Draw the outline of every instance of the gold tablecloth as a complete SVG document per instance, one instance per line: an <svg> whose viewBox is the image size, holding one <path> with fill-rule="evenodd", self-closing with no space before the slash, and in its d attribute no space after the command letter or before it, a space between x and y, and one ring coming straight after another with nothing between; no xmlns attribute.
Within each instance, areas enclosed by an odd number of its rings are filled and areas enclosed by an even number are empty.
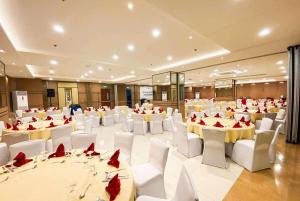
<svg viewBox="0 0 300 201"><path fill-rule="evenodd" d="M0 183L0 201L74 201L80 200L83 201L96 201L99 197L107 201L109 200L109 196L105 189L109 182L101 182L106 178L105 171L113 171L118 169L111 166L107 165L107 160L100 162L98 156L91 159L88 159L83 155L79 157L73 156L74 157L54 158L42 162L40 156L37 163L37 168L31 169L34 165L33 161L21 167L10 173L0 175L0 181L2 181L8 176L10 177L7 181ZM136 190L131 171L129 166L126 162L122 161L120 163L120 168L119 175L126 176L128 175L128 179L121 179L121 191L114 201L135 201ZM79 195L82 194L89 184L91 184L86 193L84 198L79 199ZM60 162L65 159L65 163L60 163ZM0 174L4 170L1 167ZM113 176L117 173L111 173ZM97 173L94 177L95 170ZM85 160L87 163L83 163Z"/></svg>
<svg viewBox="0 0 300 201"><path fill-rule="evenodd" d="M138 115L142 115L144 119L144 121L149 122L152 120L152 116L153 116L152 112L154 111L150 110L146 110L145 113L147 114L143 114L139 113ZM166 112L164 111L160 114L163 114L163 118L166 118Z"/></svg>
<svg viewBox="0 0 300 201"><path fill-rule="evenodd" d="M279 107L271 106L267 106L267 110L270 112L274 113L278 113L280 108Z"/></svg>
<svg viewBox="0 0 300 201"><path fill-rule="evenodd" d="M20 133L26 133L29 135L29 139L32 140L39 139L43 139L47 140L51 138L51 132L50 132L52 128L45 128L48 127L50 124L50 122L54 122L54 124L59 126L64 125L64 121L58 120L54 120L56 121L39 121L31 123L30 124L34 127L38 129L34 130L27 130L29 124L28 123L24 124L18 126L19 130L17 131L15 131L11 129L6 129L6 127L3 131L3 135L6 135ZM77 129L76 122L73 118L73 122L72 120L71 123L73 131L74 131Z"/></svg>
<svg viewBox="0 0 300 201"><path fill-rule="evenodd" d="M253 122L253 123L257 120L262 120L260 119L264 118L265 114L262 110L261 113L257 113L256 114L257 110L248 110L247 109L248 113L250 113L251 122ZM225 111L226 117L231 118L233 118L235 112L237 112L242 112L245 110L243 109L236 109L234 110L236 111L234 112L230 111Z"/></svg>
<svg viewBox="0 0 300 201"><path fill-rule="evenodd" d="M47 117L47 113L44 111L39 111L35 112L35 117L41 119L45 119ZM55 110L55 114L61 114L61 110Z"/></svg>
<svg viewBox="0 0 300 201"><path fill-rule="evenodd" d="M243 125L241 122L242 128L232 128L236 121L231 119L227 119L219 118L207 117L209 118L203 118L202 120L205 122L207 126L204 126L197 123L200 119L197 119L195 123L190 121L192 120L188 119L187 124L187 128L189 132L192 132L199 135L199 137L203 139L203 135L202 130L203 127L208 128L213 128L218 129L225 130L226 134L225 141L227 143L233 143L240 139L253 139L253 137L255 133L255 127L253 123L249 126ZM218 121L224 126L224 128L220 128L212 126Z"/></svg>

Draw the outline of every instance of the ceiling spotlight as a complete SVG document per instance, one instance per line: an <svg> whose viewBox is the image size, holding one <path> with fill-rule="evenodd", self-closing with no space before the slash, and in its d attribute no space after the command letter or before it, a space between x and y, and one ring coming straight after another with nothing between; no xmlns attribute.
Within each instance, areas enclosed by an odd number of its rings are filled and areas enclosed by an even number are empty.
<svg viewBox="0 0 300 201"><path fill-rule="evenodd" d="M167 59L169 61L173 60L173 57L172 56L168 56Z"/></svg>
<svg viewBox="0 0 300 201"><path fill-rule="evenodd" d="M111 57L115 60L118 60L119 58L119 56L115 54Z"/></svg>
<svg viewBox="0 0 300 201"><path fill-rule="evenodd" d="M91 70L88 71L89 74L93 74L93 71Z"/></svg>
<svg viewBox="0 0 300 201"><path fill-rule="evenodd" d="M136 71L132 70L131 69L130 74L135 74L135 72Z"/></svg>
<svg viewBox="0 0 300 201"><path fill-rule="evenodd" d="M135 46L131 44L130 43L127 47L129 51L134 51L135 47Z"/></svg>
<svg viewBox="0 0 300 201"><path fill-rule="evenodd" d="M52 76L51 78L50 76L49 80L53 80Z"/></svg>
<svg viewBox="0 0 300 201"><path fill-rule="evenodd" d="M54 74L54 70L50 69L52 70L49 70L49 72L50 74Z"/></svg>
<svg viewBox="0 0 300 201"><path fill-rule="evenodd" d="M12 65L16 65L16 63L14 62L12 62Z"/></svg>
<svg viewBox="0 0 300 201"><path fill-rule="evenodd" d="M192 38L193 40L193 36L189 36L190 41Z"/></svg>
<svg viewBox="0 0 300 201"><path fill-rule="evenodd" d="M88 74L86 73L84 73L84 76L88 76Z"/></svg>
<svg viewBox="0 0 300 201"><path fill-rule="evenodd" d="M84 77L84 75L81 75L82 80Z"/></svg>
<svg viewBox="0 0 300 201"><path fill-rule="evenodd" d="M284 70L285 68L285 66L281 66L280 68L279 66L279 69Z"/></svg>
<svg viewBox="0 0 300 201"><path fill-rule="evenodd" d="M51 59L50 64L55 65L59 64L58 63L56 60L52 60Z"/></svg>
<svg viewBox="0 0 300 201"><path fill-rule="evenodd" d="M260 37L264 37L270 34L271 33L271 29L269 28L266 28L262 29L262 30L258 32L258 36Z"/></svg>
<svg viewBox="0 0 300 201"><path fill-rule="evenodd" d="M103 70L103 67L102 66L98 66L98 70Z"/></svg>
<svg viewBox="0 0 300 201"><path fill-rule="evenodd" d="M99 80L98 82L100 83L103 82Z"/></svg>
<svg viewBox="0 0 300 201"><path fill-rule="evenodd" d="M64 33L64 29L61 25L57 24L56 24L54 25L53 26L53 30L56 32L60 33Z"/></svg>
<svg viewBox="0 0 300 201"><path fill-rule="evenodd" d="M2 49L0 49L0 53L4 53L6 52Z"/></svg>
<svg viewBox="0 0 300 201"><path fill-rule="evenodd" d="M152 31L152 36L156 38L160 36L160 30L156 29L155 29L153 30Z"/></svg>
<svg viewBox="0 0 300 201"><path fill-rule="evenodd" d="M113 80L114 76L113 75L110 76Z"/></svg>
<svg viewBox="0 0 300 201"><path fill-rule="evenodd" d="M278 65L282 65L284 63L281 59L280 61L277 61L276 64Z"/></svg>
<svg viewBox="0 0 300 201"><path fill-rule="evenodd" d="M214 72L218 72L218 69L215 69Z"/></svg>
<svg viewBox="0 0 300 201"><path fill-rule="evenodd" d="M285 79L288 79L288 76L284 76Z"/></svg>
<svg viewBox="0 0 300 201"><path fill-rule="evenodd" d="M78 79L75 81L80 82L80 80Z"/></svg>
<svg viewBox="0 0 300 201"><path fill-rule="evenodd" d="M283 70L280 72L285 73L286 73L286 70Z"/></svg>
<svg viewBox="0 0 300 201"><path fill-rule="evenodd" d="M127 5L127 6L129 10L133 10L134 6L133 3L129 2Z"/></svg>
<svg viewBox="0 0 300 201"><path fill-rule="evenodd" d="M247 69L244 69L243 72L246 73L247 71Z"/></svg>

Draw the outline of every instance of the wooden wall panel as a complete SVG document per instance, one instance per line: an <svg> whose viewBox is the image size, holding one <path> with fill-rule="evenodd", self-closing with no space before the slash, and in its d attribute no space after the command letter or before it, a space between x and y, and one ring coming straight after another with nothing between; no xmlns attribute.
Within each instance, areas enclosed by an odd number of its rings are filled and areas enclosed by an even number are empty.
<svg viewBox="0 0 300 201"><path fill-rule="evenodd" d="M209 87L200 87L200 98L203 99L210 99L215 97L214 91L214 87L207 86Z"/></svg>
<svg viewBox="0 0 300 201"><path fill-rule="evenodd" d="M0 110L0 121L8 122L6 121L8 121L9 113L8 107L1 107Z"/></svg>
<svg viewBox="0 0 300 201"><path fill-rule="evenodd" d="M117 105L121 106L126 105L127 105L126 92L125 94L126 90L126 85L124 84L118 84L117 86L117 90L118 96Z"/></svg>

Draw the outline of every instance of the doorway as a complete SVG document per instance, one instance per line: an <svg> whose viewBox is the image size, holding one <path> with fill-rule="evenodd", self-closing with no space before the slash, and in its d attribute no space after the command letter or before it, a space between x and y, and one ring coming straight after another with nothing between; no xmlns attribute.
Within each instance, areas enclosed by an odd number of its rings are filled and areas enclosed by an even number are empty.
<svg viewBox="0 0 300 201"><path fill-rule="evenodd" d="M126 93L125 91L126 95L127 105L129 108L132 108L132 91L130 87L128 87L130 86L126 87Z"/></svg>

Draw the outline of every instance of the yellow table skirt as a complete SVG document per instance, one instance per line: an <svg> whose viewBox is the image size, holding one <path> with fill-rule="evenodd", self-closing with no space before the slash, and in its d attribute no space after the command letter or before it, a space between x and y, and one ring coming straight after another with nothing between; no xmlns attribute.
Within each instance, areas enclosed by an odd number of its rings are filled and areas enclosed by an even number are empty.
<svg viewBox="0 0 300 201"><path fill-rule="evenodd" d="M248 111L250 114L251 122L255 123L256 120L262 120L260 119L264 118L265 114L264 112L258 113L256 113L256 110L248 110ZM233 118L236 111L237 112L242 112L245 110L237 109L236 108L235 112L229 111L225 111L225 113L226 117L231 118Z"/></svg>
<svg viewBox="0 0 300 201"><path fill-rule="evenodd" d="M145 114L141 114L139 115L143 115L144 121L149 122L152 120L152 116L153 116L152 112L150 113ZM166 112L164 111L160 114L163 114L163 118L167 117L166 116Z"/></svg>

